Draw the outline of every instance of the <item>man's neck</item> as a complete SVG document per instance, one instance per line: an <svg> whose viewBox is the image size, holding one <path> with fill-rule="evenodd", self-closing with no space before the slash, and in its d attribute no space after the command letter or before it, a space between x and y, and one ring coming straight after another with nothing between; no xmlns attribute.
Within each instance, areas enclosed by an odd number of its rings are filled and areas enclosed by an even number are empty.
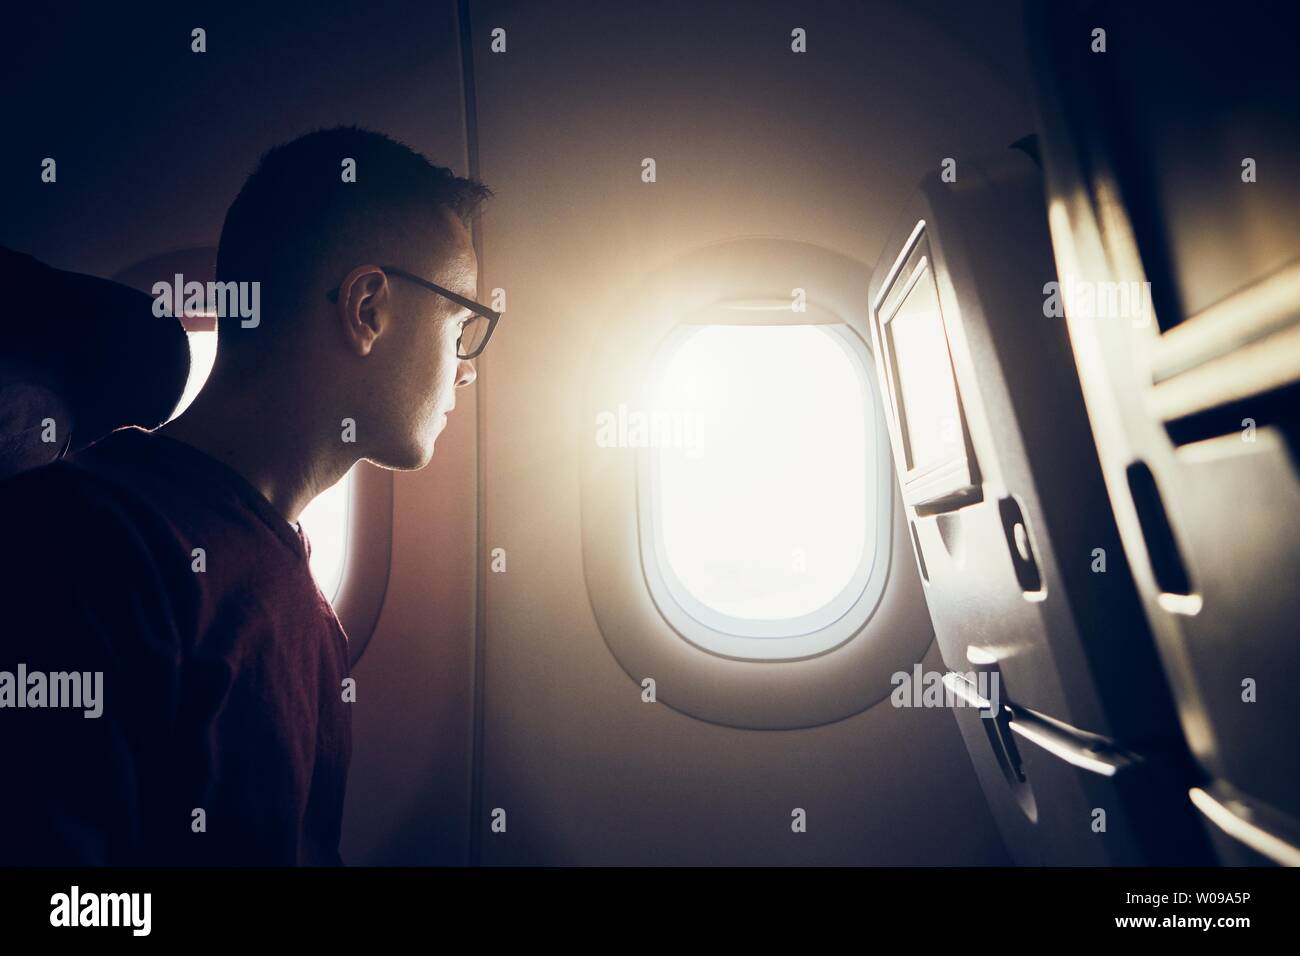
<svg viewBox="0 0 1300 956"><path fill-rule="evenodd" d="M338 435L320 416L320 409L299 410L291 400L284 403L267 402L264 396L251 405L249 398L256 390L244 389L231 393L218 386L212 393L206 388L183 415L157 429L159 434L187 443L236 471L267 499L288 522L295 525L309 501L341 479L358 459L341 441L321 441L320 435Z"/></svg>

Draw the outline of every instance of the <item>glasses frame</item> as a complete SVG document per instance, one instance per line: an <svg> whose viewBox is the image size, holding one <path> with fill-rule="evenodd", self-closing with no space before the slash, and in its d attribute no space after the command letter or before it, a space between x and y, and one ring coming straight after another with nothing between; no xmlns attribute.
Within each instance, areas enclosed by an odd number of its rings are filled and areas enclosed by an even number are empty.
<svg viewBox="0 0 1300 956"><path fill-rule="evenodd" d="M457 340L457 357L463 360L469 360L475 358L481 354L490 340L497 324L503 314L477 302L395 266L381 264L380 269L388 274L406 279L448 299L469 310L476 315L489 319L489 325L481 344L469 355L461 355L461 342L463 331ZM341 287L336 287L327 291L326 296L330 302L337 303Z"/></svg>

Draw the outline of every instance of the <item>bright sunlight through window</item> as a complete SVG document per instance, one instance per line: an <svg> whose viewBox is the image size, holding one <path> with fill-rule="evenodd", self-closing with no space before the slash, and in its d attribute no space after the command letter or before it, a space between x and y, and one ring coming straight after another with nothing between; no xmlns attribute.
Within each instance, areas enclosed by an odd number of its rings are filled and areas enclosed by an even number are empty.
<svg viewBox="0 0 1300 956"><path fill-rule="evenodd" d="M310 567L323 593L332 600L336 597L342 578L346 553L351 476L350 472L339 482L315 498L301 514L300 522L311 544ZM178 417L193 401L205 383L214 365L218 338L215 331L187 332L191 351L190 375L174 416Z"/></svg>
<svg viewBox="0 0 1300 956"><path fill-rule="evenodd" d="M179 417L193 401L207 380L214 365L217 347L217 335L215 331L208 332L187 332L191 356L190 373L182 395L173 417Z"/></svg>
<svg viewBox="0 0 1300 956"><path fill-rule="evenodd" d="M350 493L352 472L350 470L339 482L316 497L301 513L300 522L311 544L310 567L322 591L333 602L341 584L346 554Z"/></svg>
<svg viewBox="0 0 1300 956"><path fill-rule="evenodd" d="M682 606L704 623L732 633L750 633L744 622L789 622L789 633L802 633L798 625L837 605L841 616L865 586L875 534L874 416L861 360L840 334L820 325L708 325L687 333L663 364L654 404L665 438L654 446L651 468L652 504L662 571Z"/></svg>

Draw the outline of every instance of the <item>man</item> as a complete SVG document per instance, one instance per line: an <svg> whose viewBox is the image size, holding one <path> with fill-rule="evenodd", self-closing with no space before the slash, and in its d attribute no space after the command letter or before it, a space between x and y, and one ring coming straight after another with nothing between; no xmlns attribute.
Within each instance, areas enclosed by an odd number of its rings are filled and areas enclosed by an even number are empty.
<svg viewBox="0 0 1300 956"><path fill-rule="evenodd" d="M349 663L346 637L309 572L309 544L296 522L304 507L363 458L391 469L419 469L429 461L458 389L475 380L472 362L500 316L476 303L477 264L467 225L488 191L378 133L345 128L312 133L266 154L229 210L218 247L217 281L258 284L259 315L218 317L218 356L208 384L183 416L155 431L119 429L81 455L0 484L0 524L18 569L0 582L0 672L25 665L29 697L21 710L5 706L0 674L0 742L9 780L1 800L19 802L0 816L0 863L336 864L352 726L344 685ZM46 703L32 702L32 673L45 675ZM69 706L71 674L81 675L82 699ZM57 679L65 706L53 707Z"/></svg>

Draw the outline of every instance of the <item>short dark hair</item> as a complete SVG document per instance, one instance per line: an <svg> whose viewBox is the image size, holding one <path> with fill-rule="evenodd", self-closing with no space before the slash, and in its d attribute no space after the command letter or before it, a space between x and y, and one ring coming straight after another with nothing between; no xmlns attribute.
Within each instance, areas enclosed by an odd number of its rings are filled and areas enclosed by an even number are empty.
<svg viewBox="0 0 1300 956"><path fill-rule="evenodd" d="M227 212L218 249L216 276L218 281L261 281L260 306L271 326L263 330L274 338L277 324L304 304L324 297L322 268L347 259L353 265L380 259L414 231L437 235L446 229L440 218L449 210L467 226L491 190L476 180L458 177L448 168L437 166L408 146L376 131L349 126L311 132L265 153ZM244 336L222 335L222 349L240 340L266 342L266 335ZM344 159L355 161L355 182L343 181ZM218 324L238 330L239 322Z"/></svg>

